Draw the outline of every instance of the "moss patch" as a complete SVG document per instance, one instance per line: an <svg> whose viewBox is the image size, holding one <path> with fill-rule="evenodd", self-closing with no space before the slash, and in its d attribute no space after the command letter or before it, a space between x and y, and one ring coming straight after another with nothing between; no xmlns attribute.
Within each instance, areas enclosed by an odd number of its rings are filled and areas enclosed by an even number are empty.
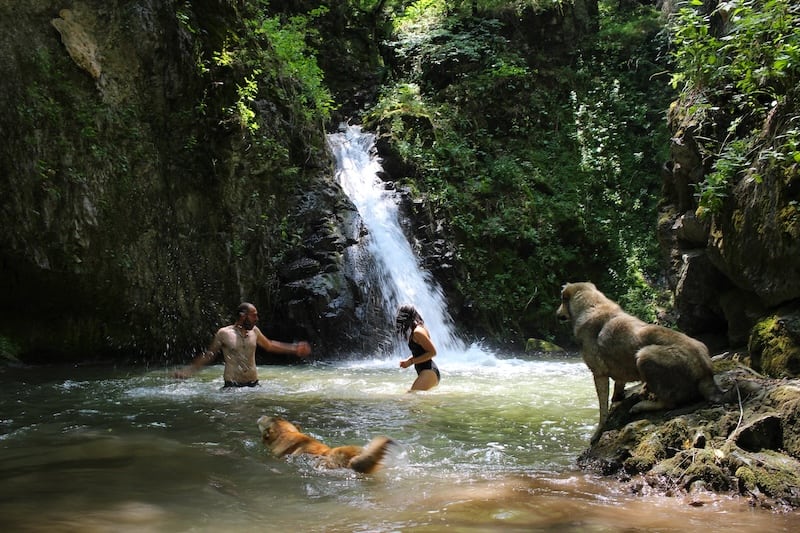
<svg viewBox="0 0 800 533"><path fill-rule="evenodd" d="M800 210L796 202L792 202L787 206L785 207L779 212L778 217L779 229L793 239L797 239L800 238Z"/></svg>
<svg viewBox="0 0 800 533"><path fill-rule="evenodd" d="M759 322L752 330L749 345L752 360L753 368L773 377L795 377L800 376L800 345L798 341L800 337L800 315L796 310L772 315Z"/></svg>
<svg viewBox="0 0 800 533"><path fill-rule="evenodd" d="M760 462L739 467L735 473L740 482L740 487L751 492L759 492L772 495L782 495L796 506L800 501L800 476L796 468L792 469L786 467L786 457L771 451L759 454Z"/></svg>
<svg viewBox="0 0 800 533"><path fill-rule="evenodd" d="M714 450L692 448L680 452L671 458L661 462L648 474L651 479L669 479L682 488L688 490L697 482L702 482L704 486L716 491L725 491L730 490L732 484L730 475L719 463L719 459Z"/></svg>
<svg viewBox="0 0 800 533"><path fill-rule="evenodd" d="M549 353L558 352L562 352L565 350L563 348L551 342L541 339L529 338L526 343L525 352L542 352Z"/></svg>

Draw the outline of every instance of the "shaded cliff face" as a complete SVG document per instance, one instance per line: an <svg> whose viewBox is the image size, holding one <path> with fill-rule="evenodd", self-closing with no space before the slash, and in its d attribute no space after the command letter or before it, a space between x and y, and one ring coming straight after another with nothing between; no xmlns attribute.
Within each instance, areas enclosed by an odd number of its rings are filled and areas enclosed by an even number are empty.
<svg viewBox="0 0 800 533"><path fill-rule="evenodd" d="M149 359L186 359L192 349L206 343L216 328L229 322L234 307L243 299L258 305L265 334L281 339L309 338L324 352L346 341L359 300L342 262L342 251L353 243L359 221L333 178L323 131L302 112L292 80L268 79L272 73L214 59L247 31L241 4L210 0L177 5L158 1L128 2L99 0L69 1L0 2L0 133L5 141L0 148L0 292L0 336L10 339L23 354L80 359L107 352ZM255 79L256 91L244 98L241 88ZM242 104L254 114L246 121L240 112Z"/></svg>
<svg viewBox="0 0 800 533"><path fill-rule="evenodd" d="M704 129L691 117L692 101L685 98L672 109L671 127L674 133L672 155L666 180L668 200L658 226L662 245L670 256L676 307L680 315L678 326L690 334L715 338L717 343L738 346L748 344L758 353L751 362L757 370L770 370L771 375L796 375L800 345L796 327L753 327L765 320L782 324L794 324L800 308L800 243L798 201L798 177L796 165L774 165L764 154L770 145L764 146L754 158L758 163L738 179L719 213L703 219L695 214L696 204L690 194L691 184L702 180L710 164L696 139L716 134L706 125ZM766 350L767 354L793 361L788 367L784 364L774 367L762 359L763 346L783 345L781 351ZM792 112L777 120L774 114L768 119L786 123ZM764 132L774 130L773 124L764 124ZM782 135L780 127L769 135ZM683 204L680 195L687 199Z"/></svg>

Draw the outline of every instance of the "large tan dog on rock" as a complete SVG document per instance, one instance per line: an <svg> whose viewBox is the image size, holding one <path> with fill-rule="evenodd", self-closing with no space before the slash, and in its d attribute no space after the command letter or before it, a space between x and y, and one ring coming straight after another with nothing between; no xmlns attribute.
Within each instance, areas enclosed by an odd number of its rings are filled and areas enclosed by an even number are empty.
<svg viewBox="0 0 800 533"><path fill-rule="evenodd" d="M387 437L376 437L365 447L349 445L332 448L306 434L302 433L300 429L285 419L278 417L262 416L256 421L264 443L277 457L306 454L318 457L320 466L327 468L349 468L360 473L372 473L379 469L388 449L394 442Z"/></svg>
<svg viewBox="0 0 800 533"><path fill-rule="evenodd" d="M619 305L609 299L590 282L565 284L561 294L561 304L556 312L559 320L572 322L574 334L581 347L581 356L593 374L600 409L599 426L592 439L594 443L599 437L608 414L609 377L615 381L612 402L623 400L626 382L642 381L645 389L654 399L644 399L633 406L631 413L672 408L704 399L713 402L722 402L723 394L714 380L711 360L704 344L684 334L661 326L648 324L632 315L625 313Z"/></svg>

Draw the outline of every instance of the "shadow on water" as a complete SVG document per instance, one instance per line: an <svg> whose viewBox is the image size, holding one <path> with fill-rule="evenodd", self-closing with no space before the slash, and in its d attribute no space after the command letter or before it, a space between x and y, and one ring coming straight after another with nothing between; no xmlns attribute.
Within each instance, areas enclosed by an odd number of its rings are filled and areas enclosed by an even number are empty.
<svg viewBox="0 0 800 533"><path fill-rule="evenodd" d="M578 471L574 465L595 425L596 405L590 377L580 360L475 359L468 363L444 357L442 386L426 393L406 394L413 376L390 360L260 368L261 387L222 392L221 366L207 368L186 382L170 379L167 369L156 371L60 368L3 369L0 429L0 526L5 531L239 531L290 529L309 531L674 531L700 527L706 531L743 530L798 531L798 514L778 514L752 509L741 499L710 494L670 497L654 493L630 494L628 486ZM262 446L255 423L261 414L278 414L300 424L307 433L329 444L363 444L377 434L386 434L397 441L383 471L368 477L346 470L321 470L308 458L275 459Z"/></svg>

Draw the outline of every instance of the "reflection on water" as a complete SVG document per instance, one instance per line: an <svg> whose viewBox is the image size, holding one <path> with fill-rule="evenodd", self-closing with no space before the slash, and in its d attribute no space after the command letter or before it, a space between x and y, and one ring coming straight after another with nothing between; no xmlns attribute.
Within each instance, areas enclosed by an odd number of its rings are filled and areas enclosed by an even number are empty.
<svg viewBox="0 0 800 533"><path fill-rule="evenodd" d="M474 349L464 356L439 360L444 379L439 387L426 393L406 394L414 376L391 359L289 367L259 367L260 388L222 391L221 366L207 368L188 381L170 379L166 370L59 368L2 369L3 388L0 403L0 526L5 531L245 531L290 528L299 531L668 531L701 528L708 531L741 530L800 531L798 513L776 514L749 508L745 500L708 494L678 497L629 495L625 486L575 470L574 462L591 435L596 417L596 403L589 373L578 359L547 361L496 358ZM362 444L381 433L398 441L383 471L369 477L342 470L324 471L303 458L273 459L261 445L255 422L262 413L284 416L327 444Z"/></svg>

